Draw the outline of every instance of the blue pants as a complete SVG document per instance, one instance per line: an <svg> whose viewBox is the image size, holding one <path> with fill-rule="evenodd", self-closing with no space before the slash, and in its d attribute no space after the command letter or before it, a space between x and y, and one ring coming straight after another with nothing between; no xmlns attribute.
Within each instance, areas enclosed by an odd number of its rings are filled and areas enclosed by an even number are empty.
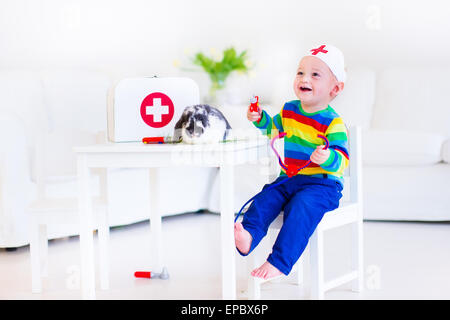
<svg viewBox="0 0 450 320"><path fill-rule="evenodd" d="M337 208L341 197L342 185L336 180L327 178L311 177L304 175L297 175L270 190L263 191L268 187L281 181L287 176L280 176L273 183L264 185L262 193L258 194L244 215L242 225L253 237L249 253L255 248L266 234L270 225L280 212L284 210L283 224L267 261L287 276L306 247L310 237L326 212L331 211Z"/></svg>

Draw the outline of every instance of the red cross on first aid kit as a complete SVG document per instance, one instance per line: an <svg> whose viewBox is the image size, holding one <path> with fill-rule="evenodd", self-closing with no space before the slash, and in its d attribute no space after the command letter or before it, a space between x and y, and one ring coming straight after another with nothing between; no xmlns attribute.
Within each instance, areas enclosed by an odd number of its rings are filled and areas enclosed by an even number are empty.
<svg viewBox="0 0 450 320"><path fill-rule="evenodd" d="M152 78L130 78L121 80L110 94L108 104L108 132L109 140L113 142L136 142L141 141L145 137L171 137L176 123L187 106L199 104L199 87L194 81L188 78L177 78L173 77L161 78L154 77Z"/></svg>

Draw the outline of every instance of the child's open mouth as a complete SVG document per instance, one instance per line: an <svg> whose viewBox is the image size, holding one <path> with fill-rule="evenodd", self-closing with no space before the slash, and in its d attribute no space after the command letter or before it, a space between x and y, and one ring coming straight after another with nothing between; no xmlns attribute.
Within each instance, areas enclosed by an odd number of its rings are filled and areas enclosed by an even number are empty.
<svg viewBox="0 0 450 320"><path fill-rule="evenodd" d="M312 90L312 88L306 87L302 87L304 86L300 87L300 91L305 92L311 92Z"/></svg>

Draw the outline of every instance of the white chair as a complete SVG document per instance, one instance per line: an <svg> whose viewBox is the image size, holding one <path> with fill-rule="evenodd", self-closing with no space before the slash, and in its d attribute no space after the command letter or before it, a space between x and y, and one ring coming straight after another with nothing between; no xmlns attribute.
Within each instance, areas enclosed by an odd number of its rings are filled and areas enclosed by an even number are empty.
<svg viewBox="0 0 450 320"><path fill-rule="evenodd" d="M349 127L349 146L350 162L344 177L345 183L343 193L343 197L338 208L325 214L323 218L309 240L308 248L310 253L310 295L312 299L324 299L325 292L348 282L352 281L352 290L358 292L362 291L363 285L363 245L362 182L361 134L361 127ZM352 224L351 234L352 238L351 262L352 270L341 276L325 282L324 276L324 232L342 226ZM260 299L261 285L267 281L255 277L249 276L248 289L249 299ZM297 284L303 283L303 269L304 253L292 270L297 272ZM279 215L271 225L269 229L269 234L280 230L282 223L282 215ZM257 267L258 254L260 250L256 248L254 253L249 256L250 264L248 269L250 270ZM344 199L348 192L348 200Z"/></svg>
<svg viewBox="0 0 450 320"><path fill-rule="evenodd" d="M110 82L108 78L101 74L74 70L62 70L44 73L42 77L43 97L43 107L40 113L42 119L34 133L35 147L32 155L34 166L33 170L36 184L36 198L26 207L29 218L30 251L32 280L32 293L42 293L42 276L47 276L48 234L55 236L79 235L79 216L77 192L76 165L75 156L72 150L73 146L86 145L106 142L106 95ZM93 225L98 229L101 275L100 280L101 288L106 290L109 286L108 278L108 247L109 227L107 209L106 170L96 169L91 182L94 190L98 190L93 202L96 215L96 220Z"/></svg>
<svg viewBox="0 0 450 320"><path fill-rule="evenodd" d="M30 249L30 253L32 280L32 293L42 293L42 277L48 277L48 235L47 231L48 227L64 228L66 226L73 230L75 225L75 230L79 230L78 200L76 197L58 198L48 197L46 193L46 182L47 178L42 165L44 154L38 154L36 159L37 161L36 174L37 178L38 194L37 200L33 201L28 207L29 218ZM98 227L100 276L100 283L101 289L105 290L109 288L109 227L107 207L106 169L97 169L96 173L99 179L99 195L93 199L94 212L96 213L94 225ZM105 132L98 134L99 143L104 140ZM37 143L38 148L43 147L44 143L42 141Z"/></svg>

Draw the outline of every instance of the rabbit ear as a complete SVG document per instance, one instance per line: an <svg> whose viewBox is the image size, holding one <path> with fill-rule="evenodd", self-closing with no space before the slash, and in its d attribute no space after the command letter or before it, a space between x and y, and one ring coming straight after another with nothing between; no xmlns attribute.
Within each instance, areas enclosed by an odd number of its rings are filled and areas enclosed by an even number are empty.
<svg viewBox="0 0 450 320"><path fill-rule="evenodd" d="M183 125L187 123L192 114L192 111L191 111L188 106L183 112L180 118L176 124L175 125L174 130L173 141L177 142L181 140L182 139L182 135Z"/></svg>

